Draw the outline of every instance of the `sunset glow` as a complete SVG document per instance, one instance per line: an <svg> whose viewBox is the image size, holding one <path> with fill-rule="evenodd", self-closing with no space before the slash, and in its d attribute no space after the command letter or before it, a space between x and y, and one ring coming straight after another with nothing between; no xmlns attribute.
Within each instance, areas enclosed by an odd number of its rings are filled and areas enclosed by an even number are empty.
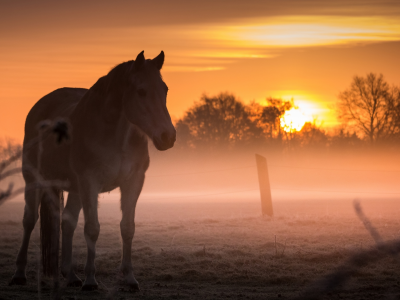
<svg viewBox="0 0 400 300"><path fill-rule="evenodd" d="M139 10L134 3L118 0L114 4L100 3L94 14L91 6L84 3L69 5L62 3L55 3L50 6L38 5L28 1L22 1L24 9L13 2L2 3L0 23L3 43L0 48L2 67L0 71L0 136L22 140L25 117L36 101L53 90L64 86L89 88L114 66L123 61L134 59L140 51L145 50L146 58L154 57L163 49L166 55L162 74L170 89L168 96L168 107L174 120L182 117L187 109L205 93L212 95L225 91L233 93L245 103L256 101L260 103L268 97L276 97L294 101L309 120L316 118L326 129L338 125L334 107L339 93L349 85L353 76L374 72L384 74L389 84L399 82L400 74L397 55L400 51L400 7L394 3L373 1L361 5L358 1L340 2L316 2L311 4L300 1L280 3L253 0L245 5L240 3L232 3L228 8L223 2L191 2L184 5L174 0L168 4L158 1L152 4L142 3Z"/></svg>
<svg viewBox="0 0 400 300"><path fill-rule="evenodd" d="M300 131L304 125L307 121L312 121L306 114L305 112L298 108L292 108L291 110L287 111L284 115L280 120L281 125L284 130L284 131L289 132Z"/></svg>

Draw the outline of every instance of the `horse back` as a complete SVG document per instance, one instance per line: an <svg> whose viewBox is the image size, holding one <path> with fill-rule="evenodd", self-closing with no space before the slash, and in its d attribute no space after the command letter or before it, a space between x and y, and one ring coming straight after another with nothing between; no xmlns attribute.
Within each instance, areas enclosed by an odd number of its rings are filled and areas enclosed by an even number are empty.
<svg viewBox="0 0 400 300"><path fill-rule="evenodd" d="M41 121L48 120L52 121L58 118L62 118L69 119L69 117L79 102L87 91L87 89L79 88L60 88L48 94L40 99L32 108L28 114L26 119L25 128L23 165L29 164L35 167L37 166L38 146L33 142L38 136L38 125ZM69 146L65 145L57 146L54 138L47 138L42 141L43 145L42 162L41 171L42 175L48 179L65 179L68 177L68 166ZM30 181L34 180L28 172L22 172L26 181ZM63 170L63 175L60 172L55 170Z"/></svg>
<svg viewBox="0 0 400 300"><path fill-rule="evenodd" d="M68 117L72 112L75 107L79 101L83 96L86 93L87 89L79 88L60 88L48 94L40 99L32 108L28 114L25 125L25 140L30 139L38 135L37 126L41 121L46 120L53 120L59 117Z"/></svg>

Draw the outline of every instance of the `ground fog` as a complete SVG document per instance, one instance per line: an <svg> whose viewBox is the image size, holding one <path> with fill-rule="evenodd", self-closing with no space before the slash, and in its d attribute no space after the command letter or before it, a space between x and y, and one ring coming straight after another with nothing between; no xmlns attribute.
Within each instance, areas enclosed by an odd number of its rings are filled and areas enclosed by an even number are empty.
<svg viewBox="0 0 400 300"><path fill-rule="evenodd" d="M99 195L99 216L101 231L97 246L96 266L99 291L83 292L78 288L64 288L65 282L61 279L59 294L62 299L292 299L317 280L336 270L357 252L368 250L375 246L375 242L354 211L353 202L357 197L365 214L386 242L400 237L399 173L400 157L395 153L322 153L314 154L284 153L278 154L260 153L267 156L274 211L273 218L262 217L254 153L215 153L211 155L171 153L151 152L151 164L136 212L136 231L133 244L133 261L135 275L140 284L141 292L132 293L120 281L118 268L121 256L121 240L119 226L121 217L118 191ZM54 291L51 280L44 278L39 291L37 277L39 250L39 230L35 229L29 249L27 273L28 286L7 286L15 269L15 260L22 238L23 197L19 196L0 206L0 299L48 299ZM346 283L334 291L324 294L323 299L400 299L400 263L397 257L390 256L358 268ZM83 279L86 248L83 232L83 218L82 213L74 236L74 251L77 274ZM21 178L12 178L16 183Z"/></svg>
<svg viewBox="0 0 400 300"><path fill-rule="evenodd" d="M353 212L351 201L280 201L275 204L275 217L261 217L259 203L253 201L205 203L142 203L138 204L136 233L133 246L134 270L142 291L133 294L119 282L118 268L121 252L118 202L105 197L100 200L100 214L101 232L97 246L97 278L100 284L99 291L83 292L76 288L62 289L62 299L225 299L267 299L295 297L312 282L334 270L356 251L368 249L374 245L374 241ZM30 299L38 297L37 284L38 231L33 233L33 241L29 247L28 285L23 287L10 286L6 285L14 272L14 262L22 235L21 222L23 202L8 202L1 208L0 235L1 252L0 261L0 299ZM361 269L340 289L327 295L325 299L370 299L400 297L399 261L389 257L376 263L372 263ZM400 233L399 207L396 200L367 200L361 202L374 225L386 241L397 238ZM83 236L83 221L81 216L74 240L77 273L83 278L86 247ZM51 281L45 279L41 291L42 299L48 298L51 292Z"/></svg>

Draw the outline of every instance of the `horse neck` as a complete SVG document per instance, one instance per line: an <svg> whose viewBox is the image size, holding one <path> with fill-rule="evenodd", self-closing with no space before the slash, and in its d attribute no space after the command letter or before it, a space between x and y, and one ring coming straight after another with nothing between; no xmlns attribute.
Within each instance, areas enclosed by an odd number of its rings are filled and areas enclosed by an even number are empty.
<svg viewBox="0 0 400 300"><path fill-rule="evenodd" d="M85 127L87 128L99 126L105 128L107 132L104 132L115 136L118 140L125 139L125 135L129 134L131 125L126 118L123 111L123 105L122 101L123 95L123 89L119 87L116 88L111 86L112 82L112 78L106 78L110 76L104 76L97 81L88 91L78 104L71 118L72 127L81 128Z"/></svg>

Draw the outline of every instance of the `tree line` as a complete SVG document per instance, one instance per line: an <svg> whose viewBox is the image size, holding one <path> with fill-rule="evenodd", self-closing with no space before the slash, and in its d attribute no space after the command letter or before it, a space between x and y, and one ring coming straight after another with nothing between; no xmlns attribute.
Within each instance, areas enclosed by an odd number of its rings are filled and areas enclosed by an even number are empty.
<svg viewBox="0 0 400 300"><path fill-rule="evenodd" d="M365 76L355 76L348 88L339 94L335 108L340 125L336 129L328 131L317 125L316 121L306 122L300 131L285 131L281 119L288 110L296 109L294 101L287 101L282 99L270 97L266 99L266 105L261 105L253 101L249 104L245 104L240 101L232 94L226 92L212 96L204 95L190 108L185 113L183 117L176 122L177 136L176 148L191 149L242 148L250 146L266 146L277 149L322 148L344 148L367 147L380 145L400 146L400 87L387 83L382 74L369 73Z"/></svg>

